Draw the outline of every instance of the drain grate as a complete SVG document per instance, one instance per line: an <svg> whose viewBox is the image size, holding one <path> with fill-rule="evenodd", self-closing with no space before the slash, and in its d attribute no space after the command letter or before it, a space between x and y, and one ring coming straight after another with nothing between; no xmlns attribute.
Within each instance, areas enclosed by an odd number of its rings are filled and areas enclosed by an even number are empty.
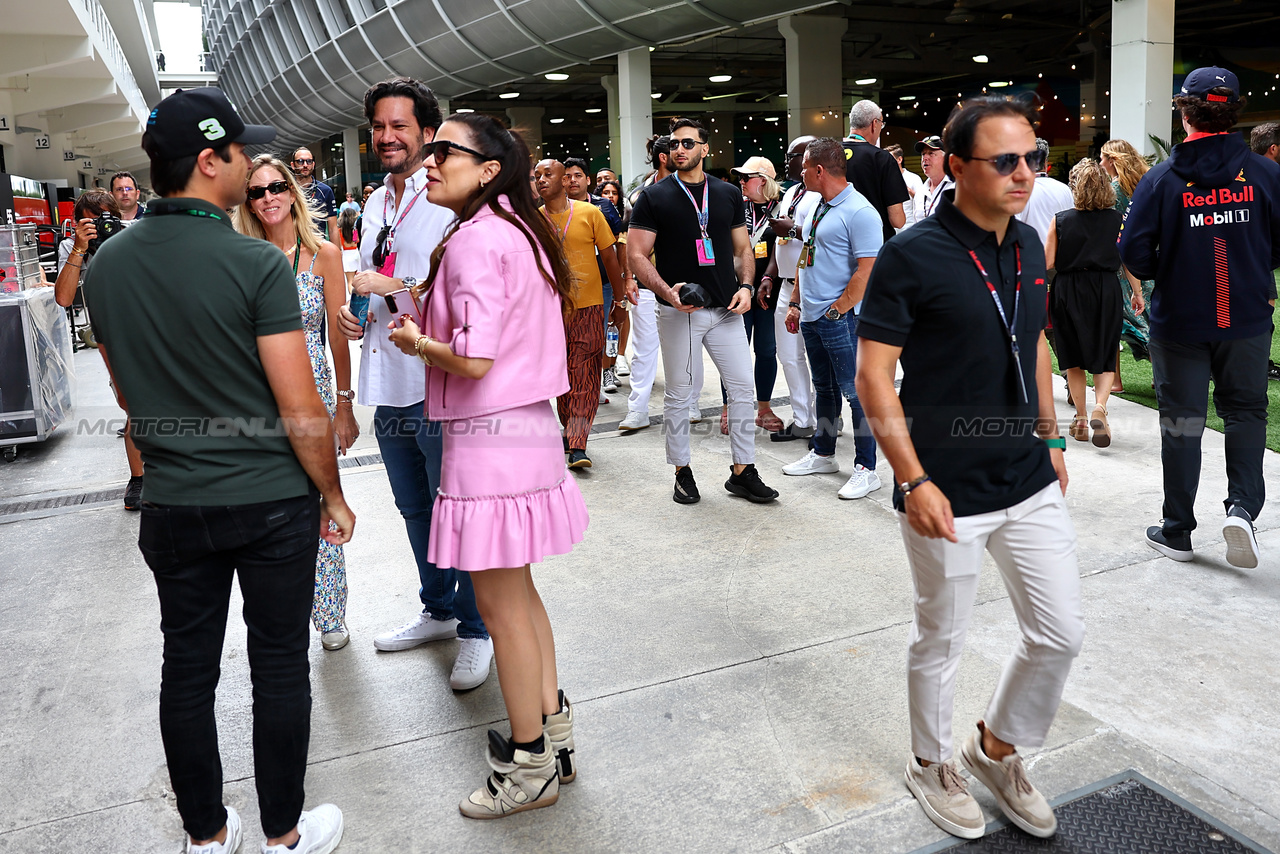
<svg viewBox="0 0 1280 854"><path fill-rule="evenodd" d="M56 495L45 495L37 494L0 504L0 522L7 517L27 518L33 515L44 515L54 511L116 503L123 498L125 484L77 493L68 493ZM375 453L352 457L339 457L338 469L349 469L382 464L381 454Z"/></svg>
<svg viewBox="0 0 1280 854"><path fill-rule="evenodd" d="M1029 854L1150 854L1154 852L1184 854L1265 854L1269 852L1171 792L1132 770L1054 800L1059 829L1053 839L1035 839L1001 819L981 838L973 841L947 840L919 850L914 854Z"/></svg>

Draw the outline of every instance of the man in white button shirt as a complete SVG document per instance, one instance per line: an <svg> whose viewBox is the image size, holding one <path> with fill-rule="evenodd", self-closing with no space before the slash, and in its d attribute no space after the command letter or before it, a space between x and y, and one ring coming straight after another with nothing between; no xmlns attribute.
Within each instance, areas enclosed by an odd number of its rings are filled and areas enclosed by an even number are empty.
<svg viewBox="0 0 1280 854"><path fill-rule="evenodd" d="M954 181L945 173L944 164L945 156L941 137L934 134L915 143L915 149L921 158L921 167L926 177L922 191L916 193L911 200L914 208L913 224L921 222L935 211L941 200L943 193L948 189L954 187Z"/></svg>
<svg viewBox="0 0 1280 854"><path fill-rule="evenodd" d="M360 269L353 282L356 293L369 295L367 322L363 329L348 307L341 308L338 319L344 335L354 340L363 338L357 402L375 407L374 430L397 506L405 520L410 544L417 562L423 611L407 624L375 637L375 647L386 652L408 649L430 641L458 637L461 645L449 682L455 690L469 690L485 682L491 666L492 644L478 611L468 573L438 568L427 559L433 505L441 471L442 439L438 424L427 421L424 411L425 375L421 361L402 353L389 342L386 325L390 318L384 295L414 285L429 275L430 257L455 217L453 213L428 201L422 151L442 121L435 94L420 81L401 77L375 84L365 95L364 104L374 146L388 175L366 202L360 246Z"/></svg>

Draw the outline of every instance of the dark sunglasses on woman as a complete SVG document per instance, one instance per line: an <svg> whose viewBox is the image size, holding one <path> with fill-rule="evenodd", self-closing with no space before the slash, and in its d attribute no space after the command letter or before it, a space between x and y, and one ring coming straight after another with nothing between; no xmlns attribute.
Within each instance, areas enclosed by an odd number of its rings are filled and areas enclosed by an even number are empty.
<svg viewBox="0 0 1280 854"><path fill-rule="evenodd" d="M480 152L449 140L436 140L424 145L424 156L432 156L437 166L443 165L448 158L452 150L457 150L471 155L481 160L487 160L494 159Z"/></svg>
<svg viewBox="0 0 1280 854"><path fill-rule="evenodd" d="M1025 159L1028 167L1034 172L1038 172L1044 169L1047 159L1046 152L1037 149L1022 155L1011 153L1000 154L992 158L984 158L970 157L962 158L968 161L979 160L992 163L998 174L1002 176L1007 176L1013 173L1016 169L1020 160Z"/></svg>
<svg viewBox="0 0 1280 854"><path fill-rule="evenodd" d="M276 181L263 186L247 187L246 194L248 199L255 200L261 199L269 192L274 195L282 195L289 191L290 187L286 181Z"/></svg>

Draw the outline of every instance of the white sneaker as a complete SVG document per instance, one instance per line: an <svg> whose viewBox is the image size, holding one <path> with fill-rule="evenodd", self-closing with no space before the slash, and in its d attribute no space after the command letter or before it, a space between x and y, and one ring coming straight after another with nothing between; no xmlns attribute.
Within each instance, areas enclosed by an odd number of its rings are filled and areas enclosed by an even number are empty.
<svg viewBox="0 0 1280 854"><path fill-rule="evenodd" d="M374 644L376 649L384 651L399 651L409 649L431 641L453 638L457 636L458 619L443 621L433 619L429 613L424 612L415 616L413 620L395 629L375 637Z"/></svg>
<svg viewBox="0 0 1280 854"><path fill-rule="evenodd" d="M615 372L617 377L629 377L631 372L630 370L629 363L624 356L619 355L615 364Z"/></svg>
<svg viewBox="0 0 1280 854"><path fill-rule="evenodd" d="M838 492L838 498L848 500L859 499L881 488L882 484L876 472L861 465L855 465L855 470L847 482Z"/></svg>
<svg viewBox="0 0 1280 854"><path fill-rule="evenodd" d="M599 404L602 405L610 403L609 398L604 392L602 388L600 395Z"/></svg>
<svg viewBox="0 0 1280 854"><path fill-rule="evenodd" d="M630 431L642 429L650 426L650 417L646 411L628 411L628 415L619 423L619 429L623 431Z"/></svg>
<svg viewBox="0 0 1280 854"><path fill-rule="evenodd" d="M282 845L268 846L264 840L261 847L262 854L329 854L337 848L343 835L343 817L339 808L331 804L322 804L308 811L302 811L297 826L301 837L293 848Z"/></svg>
<svg viewBox="0 0 1280 854"><path fill-rule="evenodd" d="M451 688L456 691L462 691L474 689L486 681L490 672L490 667L493 657L493 647L492 640L488 638L460 638L460 648L450 678Z"/></svg>
<svg viewBox="0 0 1280 854"><path fill-rule="evenodd" d="M703 419L702 413L700 407L696 404L691 406L689 413L689 422L692 424L700 423Z"/></svg>
<svg viewBox="0 0 1280 854"><path fill-rule="evenodd" d="M833 473L839 471L839 465L834 455L830 456L821 456L814 451L810 450L803 458L787 465L782 468L783 473L790 476L803 476L820 473Z"/></svg>
<svg viewBox="0 0 1280 854"><path fill-rule="evenodd" d="M227 817L226 821L227 835L225 842L220 843L215 841L202 845L197 846L192 843L190 836L186 836L186 854L234 854L240 849L242 838L242 831L240 818L236 810L230 806L226 806Z"/></svg>

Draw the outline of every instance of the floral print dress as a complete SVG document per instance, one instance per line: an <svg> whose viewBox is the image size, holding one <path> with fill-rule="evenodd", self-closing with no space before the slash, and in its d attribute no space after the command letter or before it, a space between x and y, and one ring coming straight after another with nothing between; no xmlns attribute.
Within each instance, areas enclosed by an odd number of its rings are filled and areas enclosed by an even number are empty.
<svg viewBox="0 0 1280 854"><path fill-rule="evenodd" d="M297 285L307 348L316 382L317 390L332 420L335 412L336 402L331 368L325 353L323 330L325 319L324 278L313 273L315 261L314 255L308 269L297 274ZM346 567L343 547L320 539L316 565L316 575L312 617L315 628L322 633L337 630L345 624L345 610L347 595Z"/></svg>

